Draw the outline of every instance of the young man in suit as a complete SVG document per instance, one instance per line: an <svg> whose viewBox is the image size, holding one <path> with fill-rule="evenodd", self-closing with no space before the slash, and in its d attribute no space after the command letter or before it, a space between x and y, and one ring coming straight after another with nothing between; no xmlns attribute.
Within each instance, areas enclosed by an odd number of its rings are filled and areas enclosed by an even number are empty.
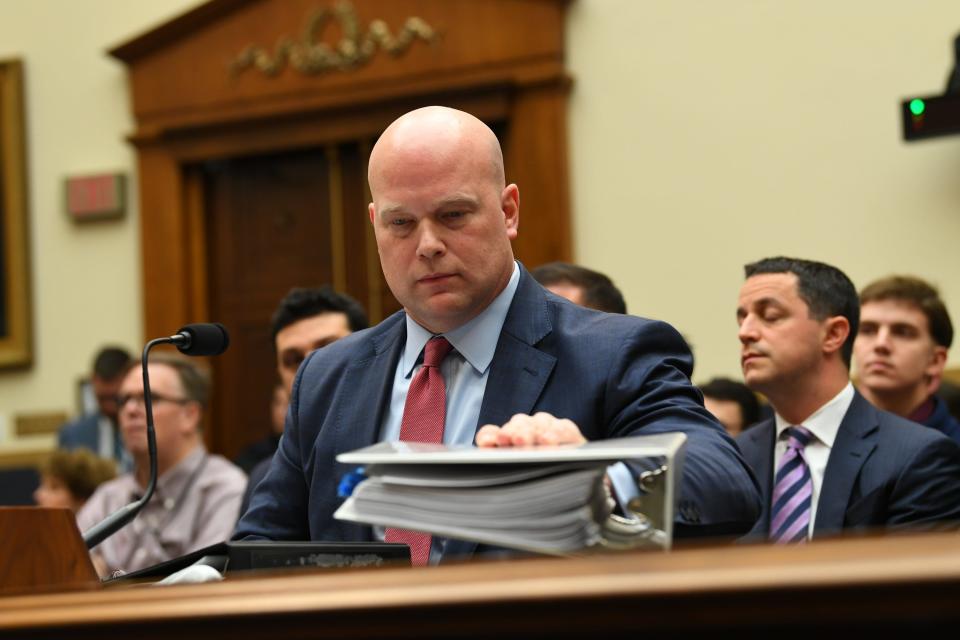
<svg viewBox="0 0 960 640"><path fill-rule="evenodd" d="M859 320L859 301L853 284L839 269L817 262L788 258L770 258L745 266L746 280L741 289L737 309L743 376L748 387L767 396L776 413L774 418L742 433L736 440L760 481L764 512L750 534L777 542L798 542L855 528L924 527L960 520L960 446L939 433L872 407L849 382L849 363Z"/></svg>
<svg viewBox="0 0 960 640"><path fill-rule="evenodd" d="M338 292L328 285L317 288L294 287L280 302L271 319L271 327L277 370L280 382L275 389L271 410L273 421L273 432L267 440L257 443L246 451L250 457L257 456L248 472L248 482L241 508L240 515L246 512L253 491L268 471L270 460L276 451L284 426L284 421L295 376L300 365L310 353L352 333L368 327L367 315L362 306L350 296ZM235 464L247 470L239 457Z"/></svg>
<svg viewBox="0 0 960 640"><path fill-rule="evenodd" d="M328 285L314 288L296 287L288 292L280 302L271 319L271 331L279 382L275 387L271 405L272 428L269 436L245 449L234 462L247 473L251 482L248 493L262 476L265 469L255 474L253 470L275 453L283 428L288 400L298 368L309 353L354 332L368 327L366 313L360 304L349 296L338 292Z"/></svg>
<svg viewBox="0 0 960 640"><path fill-rule="evenodd" d="M102 458L111 459L125 467L129 467L129 458L124 449L118 426L118 410L116 399L121 382L131 357L127 351L118 347L105 347L98 352L94 360L91 378L91 384L96 400L98 409L97 413L84 416L62 426L58 435L58 448L72 450L83 447L89 449Z"/></svg>
<svg viewBox="0 0 960 640"><path fill-rule="evenodd" d="M858 376L858 390L875 406L935 429L960 443L960 423L950 413L944 401L937 396L953 337L952 321L936 288L919 278L908 276L891 276L872 283L861 291L861 325L854 346L854 360Z"/></svg>
<svg viewBox="0 0 960 640"><path fill-rule="evenodd" d="M493 132L475 117L453 109L430 107L408 113L389 126L373 148L368 165L372 201L368 210L387 284L404 309L373 328L353 334L315 352L302 364L293 387L285 434L267 476L254 492L249 509L238 525L237 538L293 540L373 540L372 528L336 520L331 516L344 500L337 495L337 482L350 468L335 461L336 455L381 441L416 440L485 446L541 445L676 431L687 433L688 441L676 532L732 535L748 531L761 510L756 485L732 442L705 408L689 379L693 358L678 332L664 323L584 309L545 291L514 258L511 243L519 228L519 189L505 181L501 149ZM410 545L415 564L479 552L475 543L433 540ZM410 436L411 426L429 431L430 437ZM407 541L388 532L385 540Z"/></svg>

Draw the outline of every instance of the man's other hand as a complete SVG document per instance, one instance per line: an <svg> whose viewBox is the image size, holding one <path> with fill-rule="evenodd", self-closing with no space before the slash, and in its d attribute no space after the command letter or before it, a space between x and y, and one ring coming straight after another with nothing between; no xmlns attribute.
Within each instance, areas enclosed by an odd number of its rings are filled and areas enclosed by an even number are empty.
<svg viewBox="0 0 960 640"><path fill-rule="evenodd" d="M490 424L484 426L477 432L476 443L478 447L550 446L570 444L581 444L586 442L577 425L569 419L561 419L545 412L539 412L533 415L516 414L507 423L500 427Z"/></svg>

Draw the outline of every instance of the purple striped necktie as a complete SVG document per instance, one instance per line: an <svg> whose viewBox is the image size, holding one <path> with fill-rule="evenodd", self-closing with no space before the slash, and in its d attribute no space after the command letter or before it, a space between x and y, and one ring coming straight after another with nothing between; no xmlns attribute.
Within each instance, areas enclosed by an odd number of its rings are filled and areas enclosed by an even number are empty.
<svg viewBox="0 0 960 640"><path fill-rule="evenodd" d="M805 448L814 438L811 432L802 426L792 426L785 430L782 437L787 438L787 448L781 459L776 472L771 505L770 540L776 543L788 543L803 542L807 540L811 516L812 494L812 481L809 469L804 453Z"/></svg>
<svg viewBox="0 0 960 640"><path fill-rule="evenodd" d="M439 366L453 347L444 337L434 337L429 340L425 347L423 364L411 383L408 390L401 424L400 441L442 443L445 421L445 383ZM391 543L406 543L410 546L412 564L417 567L428 564L432 536L427 533L390 527L386 529L385 541Z"/></svg>

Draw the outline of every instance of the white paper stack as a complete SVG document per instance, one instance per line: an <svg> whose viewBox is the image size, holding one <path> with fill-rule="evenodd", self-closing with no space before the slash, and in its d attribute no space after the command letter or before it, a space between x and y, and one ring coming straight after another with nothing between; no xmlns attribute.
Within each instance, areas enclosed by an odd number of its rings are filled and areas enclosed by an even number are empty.
<svg viewBox="0 0 960 640"><path fill-rule="evenodd" d="M683 434L664 434L602 441L567 447L485 449L413 443L383 443L338 456L339 461L363 466L366 477L334 515L338 519L428 532L440 536L564 556L602 543L604 527L614 505L605 486L604 474L610 464L623 460L649 458L673 460L685 441Z"/></svg>

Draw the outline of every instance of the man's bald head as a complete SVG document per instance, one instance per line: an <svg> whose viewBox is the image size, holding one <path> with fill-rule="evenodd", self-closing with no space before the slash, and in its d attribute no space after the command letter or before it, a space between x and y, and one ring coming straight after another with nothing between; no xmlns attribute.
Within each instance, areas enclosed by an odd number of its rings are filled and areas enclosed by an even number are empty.
<svg viewBox="0 0 960 640"><path fill-rule="evenodd" d="M517 235L519 219L519 190L515 184L505 185L502 154L495 134L473 115L443 107L428 107L405 114L388 127L371 152L368 175L372 200L368 208L387 285L410 317L433 333L442 333L463 325L484 310L504 289L515 268L511 242Z"/></svg>
<svg viewBox="0 0 960 640"><path fill-rule="evenodd" d="M485 123L469 113L442 106L428 106L406 113L388 126L372 149L368 167L368 181L375 201L379 183L386 165L396 162L431 160L435 162L455 162L460 158L473 156L486 166L490 178L500 190L505 186L505 177L502 151L496 135Z"/></svg>

